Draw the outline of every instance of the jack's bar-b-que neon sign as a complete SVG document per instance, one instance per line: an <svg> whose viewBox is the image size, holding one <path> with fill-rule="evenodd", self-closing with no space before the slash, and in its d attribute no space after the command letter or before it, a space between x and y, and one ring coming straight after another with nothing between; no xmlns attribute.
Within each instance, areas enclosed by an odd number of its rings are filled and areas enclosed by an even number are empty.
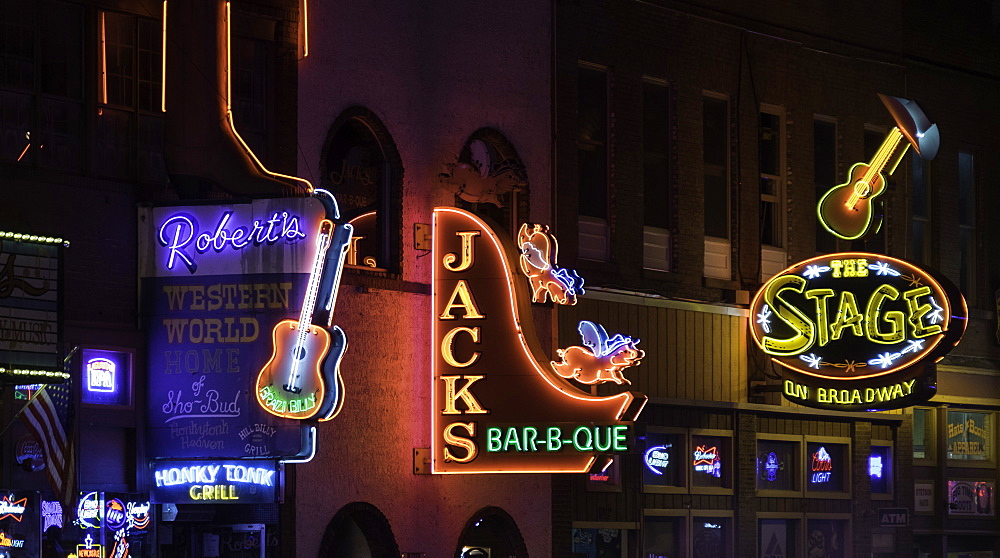
<svg viewBox="0 0 1000 558"><path fill-rule="evenodd" d="M527 279L514 269L519 256L512 242L496 232L475 215L455 208L438 208L434 211L432 301L432 473L541 472L583 472L604 467L611 455L628 451L633 447L630 426L647 399L627 390L612 396L594 396L555 372L538 346L531 320L531 295Z"/></svg>
<svg viewBox="0 0 1000 558"><path fill-rule="evenodd" d="M936 390L933 365L960 341L966 327L967 311L963 296L948 280L898 258L869 253L851 252L820 256L799 263L779 273L760 288L751 305L750 330L757 345L782 367L782 391L786 399L803 405L847 411L896 409L929 400Z"/></svg>

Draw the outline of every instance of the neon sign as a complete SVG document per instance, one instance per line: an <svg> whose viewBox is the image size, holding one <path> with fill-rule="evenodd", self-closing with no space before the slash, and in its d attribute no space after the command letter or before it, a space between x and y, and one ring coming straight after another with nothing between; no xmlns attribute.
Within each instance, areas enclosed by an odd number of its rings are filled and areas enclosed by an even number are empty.
<svg viewBox="0 0 1000 558"><path fill-rule="evenodd" d="M883 475L883 459L881 455L873 455L869 457L869 474L872 479L882 479Z"/></svg>
<svg viewBox="0 0 1000 558"><path fill-rule="evenodd" d="M857 163L849 170L847 182L832 188L822 196L817 206L819 220L826 230L840 238L851 240L865 238L879 232L882 216L882 202L878 197L886 190L887 180L883 173L891 176L911 145L922 158L929 160L935 158L939 144L938 126L931 124L920 108L912 101L879 94L879 96L898 124L891 130L869 163Z"/></svg>
<svg viewBox="0 0 1000 558"><path fill-rule="evenodd" d="M301 229L300 216L291 214L287 211L273 212L268 220L258 219L248 224L233 227L230 223L233 211L225 211L219 218L214 227L203 232L197 219L189 214L179 213L171 215L160 224L157 234L158 242L167 249L166 261L162 264L171 271L179 261L193 274L197 269L196 256L211 251L217 253L227 250L238 251L250 246L272 245L282 240L288 243L296 243L307 236Z"/></svg>
<svg viewBox="0 0 1000 558"><path fill-rule="evenodd" d="M23 515L26 509L27 498L23 498L18 500L13 500L13 495L5 495L1 501L0 499L0 520L11 518L18 522L22 521Z"/></svg>
<svg viewBox="0 0 1000 558"><path fill-rule="evenodd" d="M253 465L235 460L215 462L156 462L153 467L153 478L155 486L152 492L153 500L159 502L188 503L210 503L216 501L238 501L242 503L265 503L274 501L278 481L275 461L255 461ZM148 521L148 503L126 508L126 515L143 528Z"/></svg>
<svg viewBox="0 0 1000 558"><path fill-rule="evenodd" d="M704 445L698 445L693 452L693 467L695 471L702 472L713 476L717 478L721 478L721 462L717 447L707 447Z"/></svg>
<svg viewBox="0 0 1000 558"><path fill-rule="evenodd" d="M101 527L102 516L101 518L102 504L101 497L98 492L90 492L80 498L77 508L77 523L83 528L88 528L97 529Z"/></svg>
<svg viewBox="0 0 1000 558"><path fill-rule="evenodd" d="M128 518L124 504L119 498L114 498L106 502L105 511L105 522L107 527L113 531L116 531L125 527L128 522Z"/></svg>
<svg viewBox="0 0 1000 558"><path fill-rule="evenodd" d="M9 548L23 548L25 543L25 539L15 539L11 537L2 531L0 531L0 547Z"/></svg>
<svg viewBox="0 0 1000 558"><path fill-rule="evenodd" d="M432 259L433 358L432 363L432 473L538 472L588 472L602 469L610 455L631 449L630 425L645 404L645 397L628 391L609 396L594 396L557 373L539 348L530 318L532 293L508 256L518 252L474 214L454 208L437 208L434 213ZM571 293L546 288L536 291L541 295L569 300ZM611 340L598 335L595 324L594 339L603 339L604 348Z"/></svg>
<svg viewBox="0 0 1000 558"><path fill-rule="evenodd" d="M557 356L561 357L561 362L551 361L550 366L562 378L571 378L585 384L596 384L612 381L617 384L631 383L620 370L639 364L645 352L635 347L640 341L618 334L610 339L603 326L584 320L579 323L578 328L585 347L575 346L564 349L557 349Z"/></svg>
<svg viewBox="0 0 1000 558"><path fill-rule="evenodd" d="M528 278L532 291L532 302L541 303L549 299L556 303L564 305L576 305L577 296L585 294L583 287L584 280L575 271L557 266L558 243L554 235L550 234L548 226L536 224L532 225L525 223L520 227L517 240L520 251L519 264L522 271Z"/></svg>
<svg viewBox="0 0 1000 558"><path fill-rule="evenodd" d="M45 532L49 527L54 526L61 528L63 527L63 511L60 502L56 501L41 500L41 513L43 521L42 532Z"/></svg>
<svg viewBox="0 0 1000 558"><path fill-rule="evenodd" d="M94 543L92 535L88 533L85 538L83 544L77 545L77 558L104 558L104 546L98 543Z"/></svg>
<svg viewBox="0 0 1000 558"><path fill-rule="evenodd" d="M777 454L774 452L769 452L766 456L763 464L764 474L763 479L771 482L776 481L778 471L781 467Z"/></svg>
<svg viewBox="0 0 1000 558"><path fill-rule="evenodd" d="M668 450L672 448L672 444L666 444L648 448L644 454L643 460L649 470L655 474L662 475L670 463L670 453Z"/></svg>
<svg viewBox="0 0 1000 558"><path fill-rule="evenodd" d="M824 483L829 482L832 473L833 465L831 456L824 447L819 447L817 451L813 453L810 467L812 474L810 481L812 483Z"/></svg>
<svg viewBox="0 0 1000 558"><path fill-rule="evenodd" d="M112 393L116 391L115 377L117 372L115 363L108 358L97 357L87 361L86 365L87 387L90 391L99 392Z"/></svg>
<svg viewBox="0 0 1000 558"><path fill-rule="evenodd" d="M896 257L858 252L817 256L786 269L761 286L751 305L750 330L755 343L783 368L783 392L786 399L809 406L842 410L896 409L929 399L934 394L934 377L924 364L941 359L961 338L966 326L967 309L960 293L946 280Z"/></svg>

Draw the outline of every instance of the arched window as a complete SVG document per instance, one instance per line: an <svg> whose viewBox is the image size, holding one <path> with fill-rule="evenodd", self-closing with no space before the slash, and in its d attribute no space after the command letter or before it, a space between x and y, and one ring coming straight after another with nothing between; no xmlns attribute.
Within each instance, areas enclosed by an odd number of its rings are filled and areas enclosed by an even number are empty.
<svg viewBox="0 0 1000 558"><path fill-rule="evenodd" d="M391 136L374 113L361 107L354 107L344 111L336 120L328 133L320 163L321 185L336 196L343 217L351 221L355 228L345 267L366 268L398 273L401 259L401 201L402 167L399 155Z"/></svg>
<svg viewBox="0 0 1000 558"><path fill-rule="evenodd" d="M470 518L460 536L454 558L480 558L493 557L528 558L527 549L520 531L512 517L503 509L495 507L487 507L480 510Z"/></svg>
<svg viewBox="0 0 1000 558"><path fill-rule="evenodd" d="M442 180L454 190L456 206L491 219L513 236L520 225L528 220L528 182L525 168L512 144L499 131L489 128L482 128L473 133L463 146L456 163L448 165L448 171L442 175Z"/></svg>
<svg viewBox="0 0 1000 558"><path fill-rule="evenodd" d="M399 558L400 552L387 518L374 506L365 502L353 502L340 509L334 516L326 528L320 545L319 558Z"/></svg>

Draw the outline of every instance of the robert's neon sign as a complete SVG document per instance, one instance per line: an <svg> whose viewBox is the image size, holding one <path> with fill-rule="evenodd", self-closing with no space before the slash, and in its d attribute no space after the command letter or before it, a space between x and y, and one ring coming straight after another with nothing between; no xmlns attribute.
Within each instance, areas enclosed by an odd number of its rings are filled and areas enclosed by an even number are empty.
<svg viewBox="0 0 1000 558"><path fill-rule="evenodd" d="M165 219L159 227L157 236L159 243L167 249L165 267L172 270L178 262L183 263L192 274L197 270L196 255L203 254L211 250L217 253L227 250L239 251L249 246L272 245L282 240L291 243L299 242L307 236L302 230L300 216L291 214L287 211L273 212L268 220L259 219L243 226L233 226L230 222L234 212L225 210L212 229L201 232L198 220L189 214L181 213L174 214Z"/></svg>
<svg viewBox="0 0 1000 558"><path fill-rule="evenodd" d="M960 340L966 324L966 307L960 293L945 280L900 259L878 254L855 252L821 256L798 263L775 276L758 291L751 306L751 334L759 347L785 369L783 391L787 399L806 405L847 410L898 408L933 396L933 378L929 378L921 364L938 360Z"/></svg>

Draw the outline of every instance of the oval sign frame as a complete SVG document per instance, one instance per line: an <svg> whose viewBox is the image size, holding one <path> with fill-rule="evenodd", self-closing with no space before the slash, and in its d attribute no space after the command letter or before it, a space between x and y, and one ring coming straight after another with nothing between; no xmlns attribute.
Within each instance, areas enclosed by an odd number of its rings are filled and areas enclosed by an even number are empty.
<svg viewBox="0 0 1000 558"><path fill-rule="evenodd" d="M880 383L917 364L938 361L960 341L966 327L967 309L964 298L948 279L899 258L864 252L845 252L818 256L798 263L775 275L758 290L750 306L750 331L755 343L775 362L787 369L785 376L816 386L826 386L832 389L850 388L850 382L868 380ZM786 385L785 396L801 404L803 397L791 398Z"/></svg>

